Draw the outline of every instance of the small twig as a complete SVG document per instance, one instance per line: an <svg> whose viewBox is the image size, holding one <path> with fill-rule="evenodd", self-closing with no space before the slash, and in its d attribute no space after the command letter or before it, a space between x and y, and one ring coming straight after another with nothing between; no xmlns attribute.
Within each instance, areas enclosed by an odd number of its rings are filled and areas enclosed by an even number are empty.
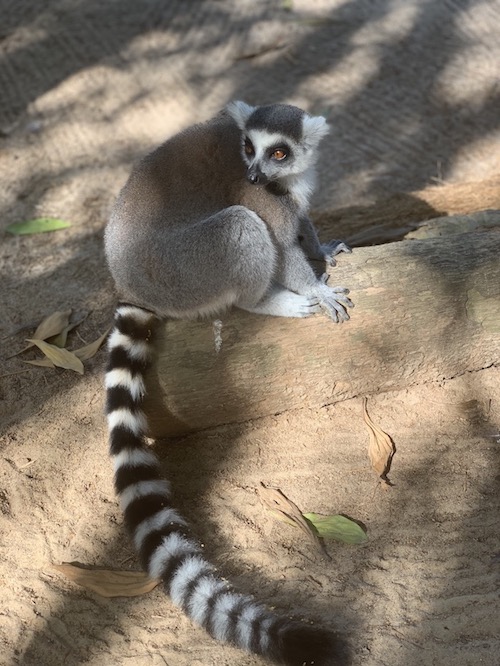
<svg viewBox="0 0 500 666"><path fill-rule="evenodd" d="M82 342L86 345L88 344L88 341L83 338L80 334L79 331L75 331L75 332L77 336L80 340Z"/></svg>
<svg viewBox="0 0 500 666"><path fill-rule="evenodd" d="M25 469L30 466L34 464L37 460L38 459L33 459L23 465L18 466L18 469L21 470Z"/></svg>
<svg viewBox="0 0 500 666"><path fill-rule="evenodd" d="M134 559L134 555L131 555L120 561L120 567L122 567L130 562Z"/></svg>
<svg viewBox="0 0 500 666"><path fill-rule="evenodd" d="M396 628L392 626L392 630L402 639L420 649L424 648L423 644L412 640L406 636Z"/></svg>
<svg viewBox="0 0 500 666"><path fill-rule="evenodd" d="M245 53L235 57L235 61L237 61L255 58L266 53L284 48L288 44L280 39L270 45L264 46L257 50L251 52Z"/></svg>
<svg viewBox="0 0 500 666"><path fill-rule="evenodd" d="M24 373L28 372L32 369L30 368L25 369L16 371L15 371L1 375L0 374L0 379L2 379L7 377Z"/></svg>

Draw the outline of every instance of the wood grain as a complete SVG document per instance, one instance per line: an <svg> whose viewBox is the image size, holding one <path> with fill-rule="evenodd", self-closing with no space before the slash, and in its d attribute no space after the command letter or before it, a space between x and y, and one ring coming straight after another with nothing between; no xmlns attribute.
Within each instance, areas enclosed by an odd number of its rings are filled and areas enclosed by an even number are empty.
<svg viewBox="0 0 500 666"><path fill-rule="evenodd" d="M154 437L172 435L304 407L319 407L359 395L366 395L452 377L498 363L500 354L500 233L493 231L398 242L374 247L359 248L339 259L339 266L332 269L330 283L349 287L355 305L350 322L338 325L322 315L300 320L260 316L234 310L223 317L221 350L216 353L213 326L211 321L191 322L174 321L167 324L156 376L149 377L150 402L146 405Z"/></svg>

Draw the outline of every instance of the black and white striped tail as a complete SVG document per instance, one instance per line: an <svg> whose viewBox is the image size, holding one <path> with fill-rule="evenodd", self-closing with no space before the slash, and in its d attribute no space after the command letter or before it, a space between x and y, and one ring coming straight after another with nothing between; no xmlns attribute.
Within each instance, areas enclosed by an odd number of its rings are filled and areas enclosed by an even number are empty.
<svg viewBox="0 0 500 666"><path fill-rule="evenodd" d="M127 527L131 535L143 566L150 576L162 579L171 598L194 622L203 627L217 640L225 641L280 663L297 666L312 665L316 666L336 664L334 639L330 633L305 624L276 616L250 597L237 593L217 575L214 567L204 559L201 545L191 536L187 523L171 505L169 483L163 479L159 461L146 444L147 421L142 408L145 392L144 377L155 356L155 338L160 320L151 313L134 306L122 305L115 312L115 325L109 339L109 362L106 377L107 399L106 409L110 435L110 453L114 461L116 490L119 496Z"/></svg>

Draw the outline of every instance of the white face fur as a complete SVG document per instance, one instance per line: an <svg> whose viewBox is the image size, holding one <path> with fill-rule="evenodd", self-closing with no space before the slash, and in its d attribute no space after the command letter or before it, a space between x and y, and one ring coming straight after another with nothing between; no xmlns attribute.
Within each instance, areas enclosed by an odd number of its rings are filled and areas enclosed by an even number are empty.
<svg viewBox="0 0 500 666"><path fill-rule="evenodd" d="M325 118L310 116L301 110L287 105L275 105L268 107L252 107L239 100L228 105L227 110L242 131L242 152L243 158L248 167L249 181L264 184L270 181L288 181L290 176L298 176L305 173L315 165L317 158L317 149L320 141L329 130ZM253 121L253 114L258 109L260 116L257 122ZM266 114L269 109L269 127L266 127ZM258 181L252 181L252 175L259 177ZM283 129L279 126L281 117Z"/></svg>

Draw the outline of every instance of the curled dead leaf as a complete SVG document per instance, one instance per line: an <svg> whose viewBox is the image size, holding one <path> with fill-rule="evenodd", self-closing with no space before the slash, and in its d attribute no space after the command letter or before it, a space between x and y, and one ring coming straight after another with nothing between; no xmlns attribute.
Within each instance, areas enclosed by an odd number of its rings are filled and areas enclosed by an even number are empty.
<svg viewBox="0 0 500 666"><path fill-rule="evenodd" d="M326 552L323 544L319 538L317 532L308 520L306 520L297 505L287 498L282 491L276 488L266 487L262 482L257 491L262 503L268 508L277 519L300 528L321 555L328 559L332 559Z"/></svg>
<svg viewBox="0 0 500 666"><path fill-rule="evenodd" d="M109 327L101 336L91 343L73 351L74 355L82 361L88 360L94 356L102 345L109 333L110 329Z"/></svg>
<svg viewBox="0 0 500 666"><path fill-rule="evenodd" d="M372 467L380 478L380 483L386 488L391 485L387 477L395 451L395 446L390 436L386 433L372 421L367 411L367 399L363 398L363 417L369 431L370 438L368 452Z"/></svg>
<svg viewBox="0 0 500 666"><path fill-rule="evenodd" d="M57 311L43 319L41 323L37 327L28 345L14 355L20 354L35 346L33 340L46 340L60 335L68 326L72 310L66 310L64 311Z"/></svg>
<svg viewBox="0 0 500 666"><path fill-rule="evenodd" d="M71 309L63 311L57 311L48 316L40 323L32 337L32 339L43 340L59 334L68 326L71 313Z"/></svg>
<svg viewBox="0 0 500 666"><path fill-rule="evenodd" d="M84 312L83 317L81 314L72 321L70 320L68 324L59 334L45 339L49 343L62 348L66 346L68 334L83 322L88 317L88 312Z"/></svg>
<svg viewBox="0 0 500 666"><path fill-rule="evenodd" d="M82 361L71 352L65 349L60 348L41 340L30 339L29 342L31 342L39 348L46 357L52 361L55 366L74 371L80 374L84 374L84 367Z"/></svg>
<svg viewBox="0 0 500 666"><path fill-rule="evenodd" d="M236 61L252 59L269 52L279 50L284 48L288 43L280 38L280 39L273 42L269 44L260 46L260 47L253 50L248 51L239 55L235 59Z"/></svg>
<svg viewBox="0 0 500 666"><path fill-rule="evenodd" d="M60 348L64 348L66 346L68 334L70 329L69 325L62 332L57 335L51 337L46 340L49 344L51 344Z"/></svg>
<svg viewBox="0 0 500 666"><path fill-rule="evenodd" d="M56 367L52 361L48 358L44 358L42 359L24 360L24 362L35 366L41 367L54 368Z"/></svg>
<svg viewBox="0 0 500 666"><path fill-rule="evenodd" d="M52 567L77 584L106 598L139 596L149 592L157 586L161 581L157 579L150 578L144 571L131 571L113 570L95 567L90 567L77 562L51 565Z"/></svg>

